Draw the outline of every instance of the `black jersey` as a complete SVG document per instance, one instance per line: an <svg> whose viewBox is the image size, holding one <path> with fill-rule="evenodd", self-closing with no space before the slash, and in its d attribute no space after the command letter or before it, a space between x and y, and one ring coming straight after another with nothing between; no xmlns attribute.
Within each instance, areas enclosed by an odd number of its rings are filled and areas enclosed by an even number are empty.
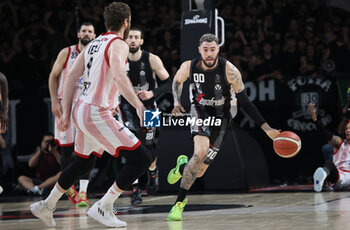
<svg viewBox="0 0 350 230"><path fill-rule="evenodd" d="M221 57L218 57L218 64L214 69L206 71L198 67L199 61L202 59L198 58L191 61L190 76L190 84L189 88L190 92L190 100L192 105L197 106L207 112L209 116L226 117L231 117L230 113L231 103L230 105L231 97L231 85L227 82L225 69L227 60Z"/></svg>
<svg viewBox="0 0 350 230"><path fill-rule="evenodd" d="M136 61L132 61L128 59L127 70L127 75L130 79L132 84L135 91L146 90L146 91L151 90L152 90L157 87L156 82L156 76L151 67L149 60L150 53L144 50L143 49L142 54L140 59ZM147 109L154 109L155 102L154 97L150 99L145 101L141 100ZM126 100L125 98L121 97L121 103L124 104L129 104Z"/></svg>

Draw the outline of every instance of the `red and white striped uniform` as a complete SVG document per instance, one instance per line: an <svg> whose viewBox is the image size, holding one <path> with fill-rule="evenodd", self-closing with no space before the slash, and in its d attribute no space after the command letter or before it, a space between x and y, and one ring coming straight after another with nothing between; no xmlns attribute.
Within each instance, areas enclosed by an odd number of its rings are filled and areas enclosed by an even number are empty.
<svg viewBox="0 0 350 230"><path fill-rule="evenodd" d="M78 45L78 44L67 47L69 52L68 53L65 63L58 80L58 92L57 90L58 100L61 102L63 94L63 87L69 71L80 52ZM62 147L66 146L70 146L74 144L75 133L75 129L74 125L72 125L65 131L59 131L57 127L59 118L55 117L55 140L58 145ZM73 100L73 104L76 101L78 92L76 93ZM77 85L78 87L78 82Z"/></svg>
<svg viewBox="0 0 350 230"><path fill-rule="evenodd" d="M100 156L104 150L117 157L121 149L133 150L140 145L140 141L121 123L115 120L112 114L111 110L117 106L117 102L118 90L116 80L116 76L112 76L110 72L108 55L108 49L113 41L121 38L113 32L103 34L88 44L84 51L85 67L83 78L83 91L74 107L72 116L77 129L77 133L75 145L75 153L79 156L86 158L92 153Z"/></svg>
<svg viewBox="0 0 350 230"><path fill-rule="evenodd" d="M333 157L333 161L338 170L339 174L338 180L334 186L335 189L340 190L349 190L350 188L350 145L344 140L343 140L340 145L338 149L334 154Z"/></svg>

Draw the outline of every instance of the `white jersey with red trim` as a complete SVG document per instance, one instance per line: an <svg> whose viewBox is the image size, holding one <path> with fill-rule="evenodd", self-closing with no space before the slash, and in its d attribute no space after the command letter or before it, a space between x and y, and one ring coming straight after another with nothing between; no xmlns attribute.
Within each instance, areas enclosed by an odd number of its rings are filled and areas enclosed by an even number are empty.
<svg viewBox="0 0 350 230"><path fill-rule="evenodd" d="M335 165L338 169L339 170L347 172L350 172L350 146L346 141L342 141L338 149L334 154L333 157L333 161Z"/></svg>
<svg viewBox="0 0 350 230"><path fill-rule="evenodd" d="M80 52L78 45L78 44L67 47L69 48L68 49L68 54L65 63L58 80L59 81L57 94L59 99L62 99L63 93L63 86L69 71L73 64Z"/></svg>
<svg viewBox="0 0 350 230"><path fill-rule="evenodd" d="M115 82L116 76L111 76L109 69L108 49L113 40L121 39L118 35L112 32L101 35L94 40L89 43L85 49L84 54L85 68L83 78L83 91L79 98L84 103L93 105L105 108L115 108L117 105L117 85Z"/></svg>
<svg viewBox="0 0 350 230"><path fill-rule="evenodd" d="M333 157L333 161L338 170L338 179L336 183L332 185L331 185L334 189L339 190L349 190L350 188L350 145L345 141L347 140L343 140L339 146L337 151L334 153Z"/></svg>

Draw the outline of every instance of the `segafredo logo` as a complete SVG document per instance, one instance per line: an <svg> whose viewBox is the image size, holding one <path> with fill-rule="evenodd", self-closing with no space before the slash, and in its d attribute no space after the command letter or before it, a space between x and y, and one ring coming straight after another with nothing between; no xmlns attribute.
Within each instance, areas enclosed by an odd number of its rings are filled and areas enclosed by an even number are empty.
<svg viewBox="0 0 350 230"><path fill-rule="evenodd" d="M193 16L193 19L185 19L185 21L184 25L193 24L207 24L208 22L208 18L200 18L200 15L197 15Z"/></svg>
<svg viewBox="0 0 350 230"><path fill-rule="evenodd" d="M200 98L198 102L200 104L206 106L219 106L224 105L225 101L225 97L220 98L222 99L217 99L217 100L213 97L210 99Z"/></svg>

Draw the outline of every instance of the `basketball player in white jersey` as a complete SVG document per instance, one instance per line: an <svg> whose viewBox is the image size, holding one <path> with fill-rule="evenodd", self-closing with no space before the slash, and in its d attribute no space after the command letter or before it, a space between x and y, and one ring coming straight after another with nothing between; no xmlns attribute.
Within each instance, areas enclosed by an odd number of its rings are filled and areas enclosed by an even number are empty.
<svg viewBox="0 0 350 230"><path fill-rule="evenodd" d="M63 131L70 127L71 115L77 129L74 152L77 156L70 165L63 170L54 188L46 199L30 205L31 212L48 226L52 227L56 225L52 215L58 201L67 189L71 187L75 180L88 171L93 161L91 154L99 156L105 151L116 157L120 155L126 159L126 163L119 172L115 181L104 196L89 209L87 213L93 219L108 227L126 227L126 222L121 221L113 214L113 203L137 178L145 173L154 159L153 155L141 143L123 124L115 120L111 113L117 105L118 91L135 108L141 122L144 106L134 91L130 81L126 74L126 62L129 50L128 46L123 40L128 34L130 28L131 10L127 4L120 2L113 2L104 9L104 19L107 32L89 43L75 61L64 85L62 115L59 121L59 129ZM76 87L75 83L82 74L84 89L72 111L72 105Z"/></svg>
<svg viewBox="0 0 350 230"><path fill-rule="evenodd" d="M62 104L61 106L63 91L63 85L67 78L68 73L80 52L84 49L86 45L96 37L93 25L89 22L84 22L80 27L77 36L79 40L78 44L69 46L61 50L54 64L49 77L49 88L52 106L52 112L55 117L55 142L60 147L61 159L61 169L63 170L72 160L72 156L74 147L75 129L74 125L70 126L70 128L65 131L59 131L57 127L58 121L62 114ZM83 176L79 181L79 193L75 190L74 185L67 191L68 199L79 207L83 207L88 206L87 196L86 194L89 181L88 174ZM79 93L79 89L75 96L76 98ZM80 87L77 82L77 87Z"/></svg>
<svg viewBox="0 0 350 230"><path fill-rule="evenodd" d="M347 123L345 130L345 140L338 136L334 135L330 132L324 129L321 123L317 118L316 110L313 104L310 102L309 106L313 121L315 122L324 139L333 147L334 151L331 157L333 161L326 160L323 166L316 169L313 177L314 179L314 190L317 192L321 192L323 188L324 182L326 181L330 188L334 190L350 190L350 122Z"/></svg>

